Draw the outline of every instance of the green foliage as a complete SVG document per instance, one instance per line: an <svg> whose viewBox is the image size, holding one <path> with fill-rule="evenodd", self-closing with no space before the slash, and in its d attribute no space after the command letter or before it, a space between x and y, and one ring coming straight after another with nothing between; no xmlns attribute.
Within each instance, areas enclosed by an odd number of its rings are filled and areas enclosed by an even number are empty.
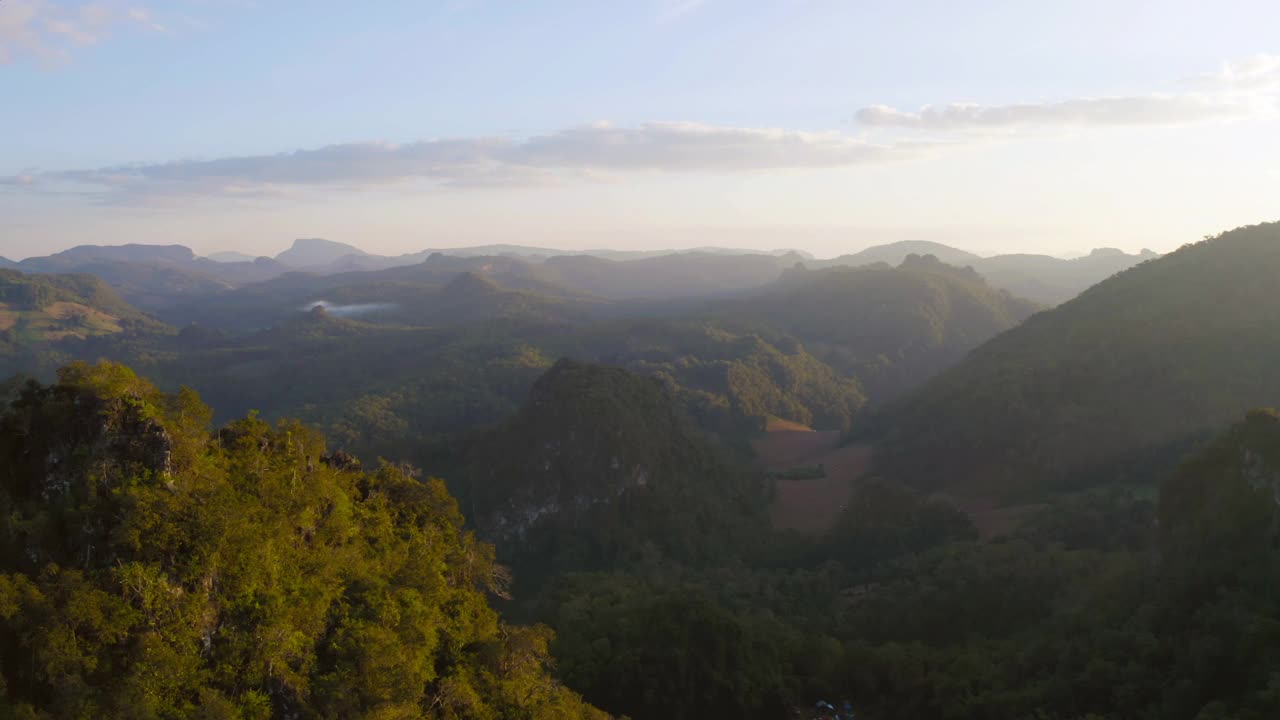
<svg viewBox="0 0 1280 720"><path fill-rule="evenodd" d="M67 302L82 303L109 314L141 320L144 316L125 302L101 280L90 274L26 274L11 270L0 270L0 302L14 309L24 311L39 311L56 302Z"/></svg>
<svg viewBox="0 0 1280 720"><path fill-rule="evenodd" d="M1150 533L1117 536L1115 525L1150 529L1141 500L1121 495L1068 498L1062 508L1073 516L1133 518L1071 528L1070 545L1096 549L1074 550L1056 540L1038 547L1022 541L935 549L880 575L851 602L844 668L850 692L865 700L865 717L1182 718L1226 717L1252 720L1273 717L1280 700L1280 554L1275 537L1280 518L1276 478L1280 476L1280 421L1273 412L1256 412L1222 438L1184 464L1161 488L1159 545L1149 544ZM1033 521L1029 536L1052 537L1056 528Z"/></svg>
<svg viewBox="0 0 1280 720"><path fill-rule="evenodd" d="M873 720L932 718L1136 719L1271 718L1280 703L1280 552L1276 534L1280 524L1280 417L1262 410L1187 463L1162 486L1157 534L1150 500L1128 491L1054 497L1010 537L982 542L958 511L898 486L874 482L863 487L831 536L783 553L699 568L667 564L608 574L564 576L541 594L529 610L560 629L553 648L566 680L600 706L642 719L678 717L692 709L706 717L779 717L778 705L806 707L817 698L850 698L859 716ZM686 626L689 617L708 632L700 634ZM659 652L672 659L670 667L654 660Z"/></svg>
<svg viewBox="0 0 1280 720"><path fill-rule="evenodd" d="M192 392L164 395L121 365L70 365L54 386L29 385L0 422L0 661L8 714L30 718L529 718L604 717L547 676L549 630L504 626L486 602L486 593L502 589L492 550L463 529L463 517L440 480L421 481L397 466L363 474L328 455L322 437L295 422L269 425L251 415L210 434L210 413Z"/></svg>
<svg viewBox="0 0 1280 720"><path fill-rule="evenodd" d="M163 333L166 327L122 300L106 283L92 275L49 275L25 274L11 270L0 270L0 374L19 371L40 372L62 362L77 350L77 344L91 338L116 335L132 337L147 333Z"/></svg>
<svg viewBox="0 0 1280 720"><path fill-rule="evenodd" d="M873 480L859 487L828 540L827 548L831 556L852 567L869 567L903 556L923 551L950 541L975 539L976 532L967 515L945 502L927 499L907 488Z"/></svg>
<svg viewBox="0 0 1280 720"><path fill-rule="evenodd" d="M1039 308L1034 304L988 286L976 272L947 265L930 256L910 255L897 269L881 264L859 268L839 267L815 271L796 269L788 272L779 283L749 297L721 302L711 314L732 328L755 328L768 335L783 334L800 340L808 351L843 375L858 378L870 397L879 403L896 396L953 363L986 340L1020 323Z"/></svg>
<svg viewBox="0 0 1280 720"><path fill-rule="evenodd" d="M564 629L556 641L555 651L566 682L582 691L586 698L637 718L703 719L776 718L785 715L787 652L784 638L768 626L737 615L696 591L655 587L616 577L581 577L562 590L564 599L557 609L556 624Z"/></svg>
<svg viewBox="0 0 1280 720"><path fill-rule="evenodd" d="M638 373L658 377L668 384L702 426L714 429L733 428L733 418L749 417L761 422L770 415L825 429L847 430L866 400L856 380L841 376L785 336L771 341L753 333L731 332L713 322L689 320L634 320L588 327L557 346L560 355L612 363Z"/></svg>
<svg viewBox="0 0 1280 720"><path fill-rule="evenodd" d="M1057 498L1025 519L1016 530L1015 536L1041 548L1057 546L1073 550L1091 549L1098 550L1136 550L1149 545L1156 525L1154 501L1145 494L1122 488L1112 488L1069 495Z"/></svg>
<svg viewBox="0 0 1280 720"><path fill-rule="evenodd" d="M660 382L616 368L561 361L535 383L528 401L514 418L476 440L468 452L467 483L462 492L474 522L513 564L519 576L535 583L547 573L632 567L661 559L698 564L725 560L753 546L766 526L766 490L762 478L734 465L692 427Z"/></svg>

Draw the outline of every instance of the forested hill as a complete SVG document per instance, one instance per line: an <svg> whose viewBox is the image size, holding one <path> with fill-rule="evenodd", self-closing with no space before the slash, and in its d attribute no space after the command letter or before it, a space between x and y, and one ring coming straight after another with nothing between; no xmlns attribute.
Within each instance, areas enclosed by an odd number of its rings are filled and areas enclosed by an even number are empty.
<svg viewBox="0 0 1280 720"><path fill-rule="evenodd" d="M126 302L101 279L87 274L33 275L11 270L0 270L0 353L10 352L64 339L106 335L127 332L154 332L163 329L163 325L147 316Z"/></svg>
<svg viewBox="0 0 1280 720"><path fill-rule="evenodd" d="M764 478L735 466L688 421L663 383L616 368L561 360L535 383L526 402L514 417L477 440L468 453L467 507L478 527L520 571L537 576L550 572L613 569L662 558L695 563L734 556L760 537L767 524Z"/></svg>
<svg viewBox="0 0 1280 720"><path fill-rule="evenodd" d="M857 378L873 401L882 401L912 387L963 357L970 349L1031 316L1040 306L988 285L975 270L947 265L931 255L910 255L897 267L879 264L858 268L843 267L810 271L797 267L788 271L778 283L752 296L723 302L712 314L738 327L764 329L798 338L808 351L843 374Z"/></svg>
<svg viewBox="0 0 1280 720"><path fill-rule="evenodd" d="M127 303L105 283L93 275L85 274L27 274L12 270L0 270L0 300L13 309L23 311L41 310L56 302L76 302L123 319L141 320L144 316L138 310Z"/></svg>
<svg viewBox="0 0 1280 720"><path fill-rule="evenodd" d="M54 386L29 385L0 421L0 670L3 682L0 717L33 718L537 718L604 718L549 676L548 629L506 626L486 603L486 593L504 591L492 550L463 529L463 517L441 481L417 479L406 469L388 466L364 472L350 455L327 453L322 437L293 422L273 427L251 416L210 432L210 412L191 391L165 396L121 365L70 365Z"/></svg>
<svg viewBox="0 0 1280 720"><path fill-rule="evenodd" d="M1160 476L1195 442L1215 433L1248 408L1280 401L1280 295L1275 288L1280 272L1280 224L1270 223L1233 230L1123 272L1054 310L1042 313L988 343L887 412L878 424L881 469L891 476L923 486L973 492L1037 490L1056 486L1146 481Z"/></svg>

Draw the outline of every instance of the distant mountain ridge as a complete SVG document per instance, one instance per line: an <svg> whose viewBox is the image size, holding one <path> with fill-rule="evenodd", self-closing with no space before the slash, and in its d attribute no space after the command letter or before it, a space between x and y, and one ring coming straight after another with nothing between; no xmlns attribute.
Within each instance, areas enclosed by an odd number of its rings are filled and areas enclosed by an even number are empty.
<svg viewBox="0 0 1280 720"><path fill-rule="evenodd" d="M353 245L317 238L297 239L290 248L276 255L275 260L283 265L297 269L322 268L350 256L363 257L368 254Z"/></svg>
<svg viewBox="0 0 1280 720"><path fill-rule="evenodd" d="M1149 251L1134 255L1104 248L1072 261L1041 255L1006 255L983 257L938 243L907 241L878 246L825 261L796 250L755 251L715 248L663 251L565 251L521 245L494 245L415 252L397 256L372 255L351 244L316 238L300 239L274 258L249 256L241 253L216 253L204 258L182 245L79 246L45 257L30 258L6 265L27 272L86 272L103 278L131 302L149 311L162 311L177 304L203 301L234 289L300 272L319 277L398 271L424 265L439 268L451 262L454 272L481 271L488 273L498 266L508 275L604 298L668 300L674 298L733 294L768 285L796 265L817 269L841 266L858 267L883 262L897 267L910 255L931 255L951 265L972 267L993 285L1043 304L1056 305L1110 275L1157 256ZM293 283L332 286L328 281L297 279Z"/></svg>
<svg viewBox="0 0 1280 720"><path fill-rule="evenodd" d="M830 260L813 262L813 266L824 267L846 265L855 267L882 262L895 266L900 265L909 255L932 255L945 263L962 267L983 260L978 255L935 242L925 241L900 241L892 243L870 247L856 253L843 255Z"/></svg>
<svg viewBox="0 0 1280 720"><path fill-rule="evenodd" d="M181 245L151 245L131 244L116 246L81 245L49 256L28 258L13 264L12 268L29 273L85 273L97 276L113 287L126 299L144 309L151 310L166 306L178 297L207 296L244 284L258 282L277 276L286 271L286 267L268 258L258 258L251 261L220 261L199 257L189 248Z"/></svg>

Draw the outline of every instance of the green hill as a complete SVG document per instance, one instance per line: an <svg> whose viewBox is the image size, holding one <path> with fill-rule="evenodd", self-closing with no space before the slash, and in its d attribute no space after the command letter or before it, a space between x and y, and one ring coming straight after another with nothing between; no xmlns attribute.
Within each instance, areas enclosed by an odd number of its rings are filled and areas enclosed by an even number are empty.
<svg viewBox="0 0 1280 720"><path fill-rule="evenodd" d="M962 358L967 352L993 336L1020 323L1039 308L1035 304L989 286L978 273L942 263L933 256L909 255L897 269L881 264L857 268L844 267L810 271L798 267L789 271L779 283L747 298L724 301L711 314L735 327L765 329L801 340L806 350L843 374L857 379L874 401L882 401L916 385Z"/></svg>
<svg viewBox="0 0 1280 720"><path fill-rule="evenodd" d="M11 270L0 270L0 354L10 353L65 340L126 333L163 330L163 326L125 302L103 281L93 275L77 274L58 275L26 274Z"/></svg>
<svg viewBox="0 0 1280 720"><path fill-rule="evenodd" d="M1233 230L1122 272L1060 307L1040 314L989 342L886 413L878 423L881 470L919 485L968 492L1035 492L1048 487L1148 481L1164 474L1189 446L1216 433L1251 406L1280 403L1280 297L1275 288L1280 273L1280 224L1272 223Z"/></svg>
<svg viewBox="0 0 1280 720"><path fill-rule="evenodd" d="M790 337L775 334L771 340L751 332L733 332L708 320L674 319L670 320L629 320L594 325L549 344L557 355L624 366L630 371L663 379L704 427L716 428L739 418L762 419L775 416L824 429L841 430L849 428L866 401L858 381L844 377L813 356Z"/></svg>
<svg viewBox="0 0 1280 720"><path fill-rule="evenodd" d="M604 718L549 675L548 629L506 626L487 604L486 593L503 593L502 572L493 563L493 549L475 540L440 480L418 480L402 468L384 467L366 474L350 456L328 453L322 437L294 422L271 426L251 416L210 432L210 412L191 391L166 396L121 365L70 365L53 387L27 386L13 411L0 416L0 667L4 683L0 716L30 718L409 718Z"/></svg>
<svg viewBox="0 0 1280 720"><path fill-rule="evenodd" d="M766 524L764 479L734 467L684 417L668 391L657 381L612 367L578 364L562 359L535 383L526 402L513 418L482 437L469 449L465 505L483 535L494 540L519 571L535 577L551 571L615 569L662 557L699 563L739 553Z"/></svg>

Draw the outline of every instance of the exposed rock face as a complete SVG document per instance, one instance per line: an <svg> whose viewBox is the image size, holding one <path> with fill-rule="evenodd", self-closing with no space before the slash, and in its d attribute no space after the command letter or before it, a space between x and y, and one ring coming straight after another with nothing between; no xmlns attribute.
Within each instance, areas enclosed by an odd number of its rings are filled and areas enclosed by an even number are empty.
<svg viewBox="0 0 1280 720"><path fill-rule="evenodd" d="M149 385L123 367L104 364L96 367L74 364L60 373L61 382L54 386L26 385L13 402L12 410L0 420L0 475L21 479L10 483L0 502L4 508L43 507L41 522L5 539L32 563L55 562L64 566L83 566L100 561L120 530L120 518L127 510L123 496L140 487L173 489L178 467L196 446L182 439L186 421L179 418L181 412ZM41 555L24 540L28 533L56 538L66 554ZM206 421L190 416L196 424Z"/></svg>
<svg viewBox="0 0 1280 720"><path fill-rule="evenodd" d="M361 470L361 463L359 459L353 455L342 450L337 450L321 457L321 462L325 465L344 471L355 471L357 472Z"/></svg>
<svg viewBox="0 0 1280 720"><path fill-rule="evenodd" d="M104 402L94 398L72 398L70 417L60 418L60 424L71 430L60 442L52 442L40 449L26 447L26 462L42 466L43 487L31 489L42 499L47 501L70 495L82 489L76 487L87 475L106 488L142 474L168 480L172 473L173 442L169 432L159 420L146 414L144 400L136 396L125 396ZM32 428L33 435L40 436L39 428Z"/></svg>

